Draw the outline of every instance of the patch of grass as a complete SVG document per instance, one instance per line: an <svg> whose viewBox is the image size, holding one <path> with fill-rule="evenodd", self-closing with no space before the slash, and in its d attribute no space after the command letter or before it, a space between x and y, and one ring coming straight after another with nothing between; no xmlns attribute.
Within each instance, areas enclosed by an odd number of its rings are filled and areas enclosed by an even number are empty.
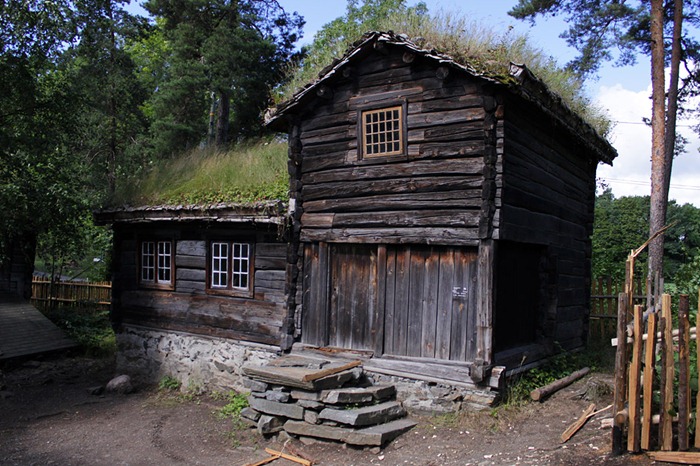
<svg viewBox="0 0 700 466"><path fill-rule="evenodd" d="M160 381L157 388L161 391L178 391L181 387L181 382L175 378L169 375L165 375Z"/></svg>
<svg viewBox="0 0 700 466"><path fill-rule="evenodd" d="M79 307L68 307L60 306L55 309L43 312L51 321L64 331L72 339L78 343L86 356L93 357L108 357L114 355L116 351L116 338L111 326L108 311L87 306Z"/></svg>
<svg viewBox="0 0 700 466"><path fill-rule="evenodd" d="M287 143L279 140L265 140L254 142L243 143L226 152L215 151L210 149L196 149L179 157L162 161L154 165L142 179L122 185L112 201L113 205L195 204L208 205L225 202L230 203L247 203L288 198L287 151Z"/></svg>
<svg viewBox="0 0 700 466"><path fill-rule="evenodd" d="M234 391L230 391L222 396L228 403L217 410L217 415L220 418L225 419L229 418L235 420L239 419L241 410L249 405L246 394L239 393Z"/></svg>

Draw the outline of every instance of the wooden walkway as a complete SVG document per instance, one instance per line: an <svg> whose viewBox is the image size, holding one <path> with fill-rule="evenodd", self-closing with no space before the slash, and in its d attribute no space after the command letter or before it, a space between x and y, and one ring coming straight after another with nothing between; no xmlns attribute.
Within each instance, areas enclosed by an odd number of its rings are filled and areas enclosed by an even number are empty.
<svg viewBox="0 0 700 466"><path fill-rule="evenodd" d="M0 292L0 360L66 349L77 346L75 342L67 338L64 333L32 305L10 294Z"/></svg>

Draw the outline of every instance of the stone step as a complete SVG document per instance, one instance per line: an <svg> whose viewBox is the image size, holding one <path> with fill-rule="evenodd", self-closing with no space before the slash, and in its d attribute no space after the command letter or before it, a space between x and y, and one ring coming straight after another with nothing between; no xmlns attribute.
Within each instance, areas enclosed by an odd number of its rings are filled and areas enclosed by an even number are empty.
<svg viewBox="0 0 700 466"><path fill-rule="evenodd" d="M389 401L380 404L353 409L339 409L325 408L320 412L319 417L322 420L332 421L352 426L365 426L385 423L392 420L406 416L406 411L398 401Z"/></svg>
<svg viewBox="0 0 700 466"><path fill-rule="evenodd" d="M364 404L376 401L382 401L394 398L396 394L395 386L391 385L376 385L368 387L355 387L334 389L321 392L321 401L328 404Z"/></svg>
<svg viewBox="0 0 700 466"><path fill-rule="evenodd" d="M289 420L284 425L284 430L291 434L301 436L311 437L337 441L360 446L381 446L397 437L401 434L409 430L416 425L416 422L408 419L399 419L383 424L364 428L356 429L345 427L334 427L322 425L312 425L304 422Z"/></svg>
<svg viewBox="0 0 700 466"><path fill-rule="evenodd" d="M304 411L302 407L292 403L283 403L250 396L248 399L249 405L252 409L265 414L284 417L294 419L303 419Z"/></svg>

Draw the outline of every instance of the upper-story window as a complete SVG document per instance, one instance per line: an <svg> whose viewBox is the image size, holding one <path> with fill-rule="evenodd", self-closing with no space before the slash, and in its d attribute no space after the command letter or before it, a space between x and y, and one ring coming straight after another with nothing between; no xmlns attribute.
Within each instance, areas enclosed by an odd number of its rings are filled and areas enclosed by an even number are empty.
<svg viewBox="0 0 700 466"><path fill-rule="evenodd" d="M140 268L140 283L144 285L172 287L173 279L172 241L141 241Z"/></svg>
<svg viewBox="0 0 700 466"><path fill-rule="evenodd" d="M209 289L216 291L229 291L236 293L249 294L252 289L252 256L253 248L251 243L231 241L211 241L210 246Z"/></svg>
<svg viewBox="0 0 700 466"><path fill-rule="evenodd" d="M361 111L361 137L362 153L365 158L400 155L404 154L404 109L402 105L386 108Z"/></svg>

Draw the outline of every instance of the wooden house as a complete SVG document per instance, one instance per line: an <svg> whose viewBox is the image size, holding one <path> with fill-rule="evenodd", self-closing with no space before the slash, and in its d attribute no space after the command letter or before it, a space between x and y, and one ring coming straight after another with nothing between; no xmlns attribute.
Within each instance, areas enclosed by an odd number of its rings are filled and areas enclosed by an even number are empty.
<svg viewBox="0 0 700 466"><path fill-rule="evenodd" d="M301 343L308 346L333 347L373 354L364 367L382 373L435 381L456 380L483 386L492 367L525 368L558 351L582 347L586 341L589 309L591 242L597 163L611 163L617 152L523 65L511 65L509 76L494 77L433 50L426 50L400 34L368 33L341 58L324 69L317 79L266 115L269 127L288 132L294 250L298 251L295 275L288 274L288 289L296 292L294 314Z"/></svg>
<svg viewBox="0 0 700 466"><path fill-rule="evenodd" d="M287 244L285 237L286 206L278 201L242 205L125 207L105 209L94 214L98 224L111 224L114 232L112 265L113 285L111 317L116 330L119 349L118 362L123 369L155 382L165 375L188 379L196 378L199 383L211 382L218 377L223 381L212 385L231 386L225 375L237 373L234 349L227 349L226 342L245 342L261 348L288 348L292 345L287 326L286 280Z"/></svg>

